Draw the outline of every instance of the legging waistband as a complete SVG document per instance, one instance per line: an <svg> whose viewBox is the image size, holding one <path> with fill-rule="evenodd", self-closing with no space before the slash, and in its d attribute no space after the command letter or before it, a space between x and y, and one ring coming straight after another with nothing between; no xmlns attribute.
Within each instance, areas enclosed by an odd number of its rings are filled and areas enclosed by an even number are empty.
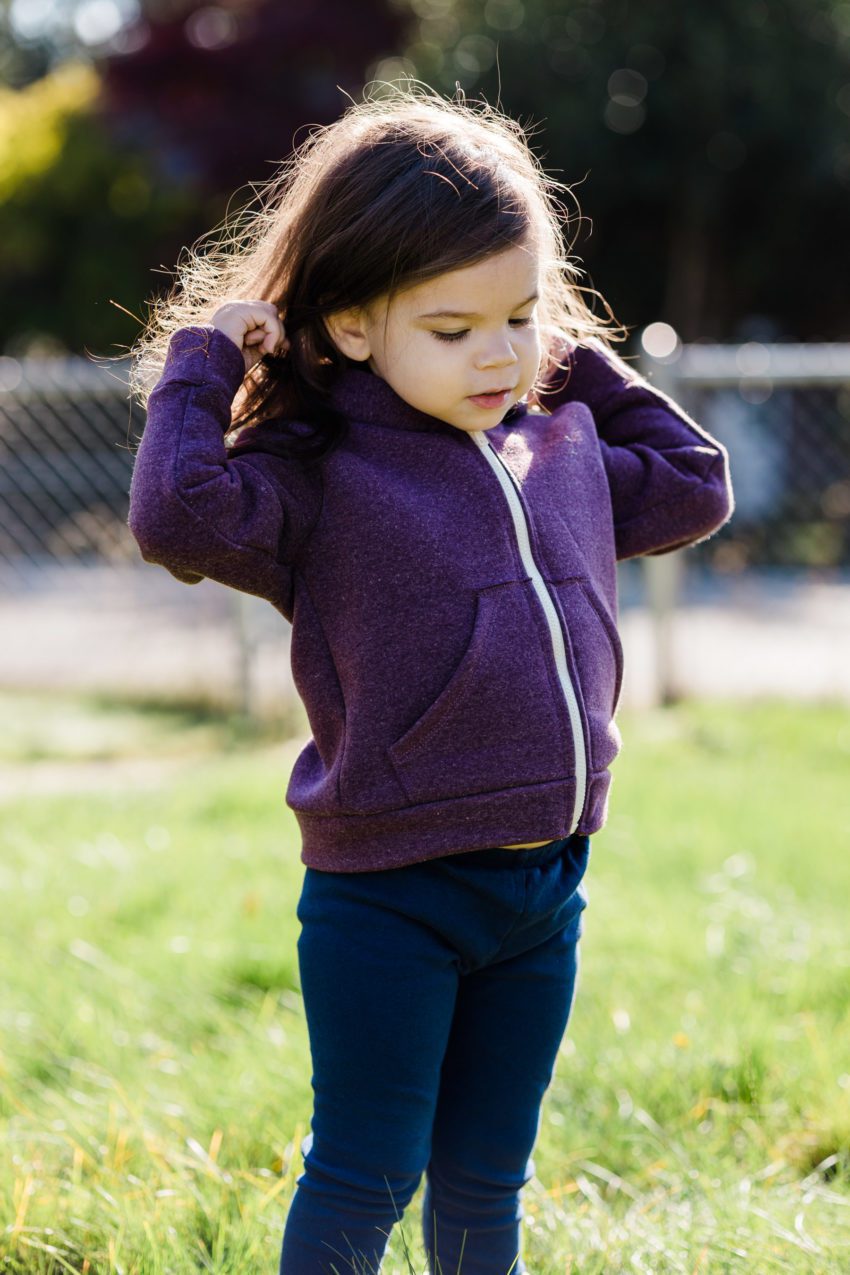
<svg viewBox="0 0 850 1275"><path fill-rule="evenodd" d="M441 860L464 863L471 866L528 868L541 865L557 859L570 847L576 850L584 850L589 846L590 834L573 834L569 836L553 840L541 846L524 849L518 849L503 847L493 847L441 856Z"/></svg>

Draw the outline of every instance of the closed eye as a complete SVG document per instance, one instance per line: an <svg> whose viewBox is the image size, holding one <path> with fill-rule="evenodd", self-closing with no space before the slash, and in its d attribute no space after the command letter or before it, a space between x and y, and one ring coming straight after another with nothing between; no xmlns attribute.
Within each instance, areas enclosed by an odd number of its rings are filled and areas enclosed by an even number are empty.
<svg viewBox="0 0 850 1275"><path fill-rule="evenodd" d="M464 330L452 333L432 330L431 335L440 341L451 342L462 340L468 333L469 329Z"/></svg>
<svg viewBox="0 0 850 1275"><path fill-rule="evenodd" d="M471 329L465 329L454 332L447 332L432 330L431 335L440 341L449 342L456 342L465 338ZM509 322L512 326L522 327L530 325L533 321L533 316L529 316L522 318L510 319Z"/></svg>

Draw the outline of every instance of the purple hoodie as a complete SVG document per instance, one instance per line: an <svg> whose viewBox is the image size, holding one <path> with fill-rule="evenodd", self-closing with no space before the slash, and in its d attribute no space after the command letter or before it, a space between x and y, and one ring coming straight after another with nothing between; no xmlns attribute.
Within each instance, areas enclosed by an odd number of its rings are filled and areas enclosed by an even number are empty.
<svg viewBox="0 0 850 1275"><path fill-rule="evenodd" d="M353 872L397 867L447 854L597 831L606 823L611 764L623 743L615 719L622 681L623 653L617 630L617 560L675 549L707 538L730 518L734 506L726 449L669 399L637 377L630 381L595 342L571 350L569 377L558 371L543 412L520 404L493 428L470 434L411 407L383 380L365 369L345 369L335 387L333 400L351 422L347 439L312 472L296 461L257 452L229 458L223 438L231 426L231 405L245 373L242 353L231 339L207 324L175 332L162 375L152 394L132 477L128 523L146 561L161 564L186 584L206 577L268 600L292 625L290 664L313 734L294 764L285 797L302 830L301 862L316 869Z"/></svg>

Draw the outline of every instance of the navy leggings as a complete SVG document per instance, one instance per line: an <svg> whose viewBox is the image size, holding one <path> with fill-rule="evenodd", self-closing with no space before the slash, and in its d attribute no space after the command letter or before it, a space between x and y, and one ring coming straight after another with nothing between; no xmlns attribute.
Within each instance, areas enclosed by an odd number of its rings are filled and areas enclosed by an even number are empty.
<svg viewBox="0 0 850 1275"><path fill-rule="evenodd" d="M550 1082L575 995L590 837L576 834L529 850L497 848L450 855L394 869L343 874L306 868L298 907L300 976L312 1057L314 1106L310 1132L301 1144L305 1164L286 1220L279 1275L368 1275L379 1272L394 1222L400 1219L425 1172L422 1226L431 1275L525 1275L520 1249L521 1189L535 1172L531 1152L539 1130L541 1102Z"/></svg>

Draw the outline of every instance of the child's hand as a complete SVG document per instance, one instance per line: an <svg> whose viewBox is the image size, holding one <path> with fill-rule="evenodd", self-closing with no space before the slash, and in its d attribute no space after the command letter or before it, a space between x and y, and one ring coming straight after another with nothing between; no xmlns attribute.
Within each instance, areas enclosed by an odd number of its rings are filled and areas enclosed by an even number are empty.
<svg viewBox="0 0 850 1275"><path fill-rule="evenodd" d="M273 304L265 301L237 300L225 302L216 310L211 321L212 325L231 339L241 351L244 357L246 373L250 371L265 354L284 354L290 345L277 309Z"/></svg>

